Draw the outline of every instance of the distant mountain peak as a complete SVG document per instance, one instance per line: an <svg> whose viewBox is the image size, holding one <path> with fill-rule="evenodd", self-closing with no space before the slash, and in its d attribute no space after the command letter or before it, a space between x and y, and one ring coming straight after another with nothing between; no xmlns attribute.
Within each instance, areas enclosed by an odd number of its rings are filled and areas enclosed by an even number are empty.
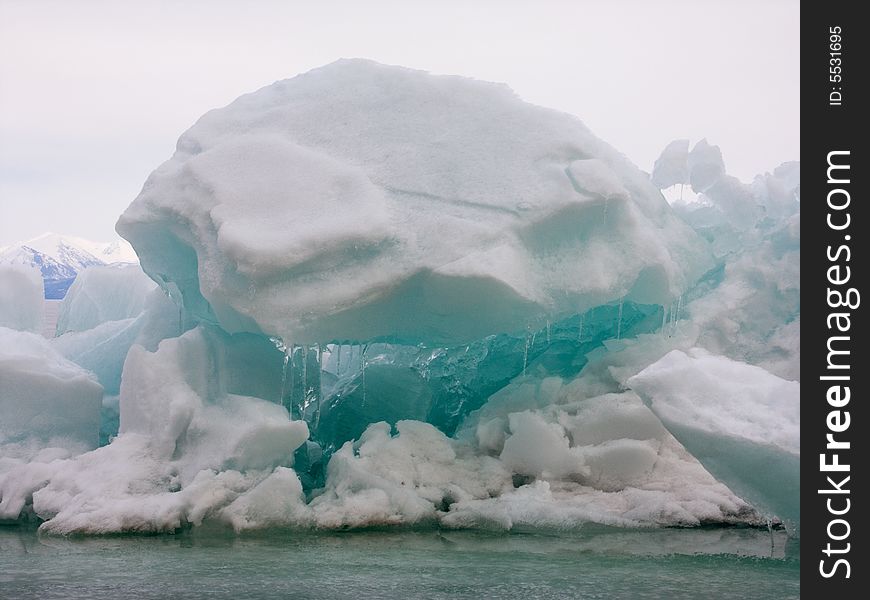
<svg viewBox="0 0 870 600"><path fill-rule="evenodd" d="M16 264L29 265L40 269L45 284L46 298L62 298L80 270L88 267L120 263L138 263L138 258L133 249L126 240L117 239L110 242L96 242L82 238L58 234L53 232L46 232L31 239L0 248L0 264Z"/></svg>

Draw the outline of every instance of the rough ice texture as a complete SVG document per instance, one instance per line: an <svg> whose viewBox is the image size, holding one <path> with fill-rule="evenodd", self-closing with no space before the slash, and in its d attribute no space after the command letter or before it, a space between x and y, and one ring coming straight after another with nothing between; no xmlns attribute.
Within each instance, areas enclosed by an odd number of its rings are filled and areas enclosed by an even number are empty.
<svg viewBox="0 0 870 600"><path fill-rule="evenodd" d="M92 328L81 331L71 331L50 340L51 346L69 360L94 373L108 395L119 394L123 366L129 350L136 343L152 351L156 350L159 341L179 335L183 332L178 307L161 290L151 285L151 291L135 298L133 305L142 305L138 316L102 322Z"/></svg>
<svg viewBox="0 0 870 600"><path fill-rule="evenodd" d="M0 520L17 518L30 494L20 493L15 476L5 473L31 461L39 462L82 452L96 447L98 441L102 388L91 375L55 352L42 336L0 327ZM29 479L36 475L25 476Z"/></svg>
<svg viewBox="0 0 870 600"><path fill-rule="evenodd" d="M8 328L22 331L41 332L43 319L43 283L41 274L37 269L24 265L0 264L0 327Z"/></svg>
<svg viewBox="0 0 870 600"><path fill-rule="evenodd" d="M796 421L777 422L780 446L757 442L779 407L772 400L760 425L737 420L741 402L766 389L799 390L790 379L799 361L799 165L787 164L745 186L725 173L719 149L704 142L669 161L699 187L696 199L670 207L646 177L571 117L522 103L503 86L355 61L343 61L259 91L205 116L179 141L177 153L154 173L117 226L141 254L143 269L161 285L134 309L55 340L52 346L95 373L108 392L103 400L105 447L81 455L33 444L15 450L22 459L0 461L0 498L10 519L20 510L36 513L47 533L168 531L209 520L242 530L279 526L337 528L393 525L501 528L576 527L590 521L621 526L683 526L709 522L760 523L760 515L744 501L791 520L789 500L756 483L759 473L789 486L798 456L789 442ZM773 475L758 469L759 456L778 463ZM687 409L682 418L664 416L672 405Z"/></svg>
<svg viewBox="0 0 870 600"><path fill-rule="evenodd" d="M799 518L800 402L800 384L777 377L761 368L714 355L697 348L686 352L674 350L627 381L628 385L648 401L652 410L683 444L714 475L755 505L788 522L797 523Z"/></svg>
<svg viewBox="0 0 870 600"><path fill-rule="evenodd" d="M345 59L241 97L225 108L209 112L179 140L175 155L152 174L142 192L120 219L116 229L135 246L146 272L183 297L184 309L229 331L265 332L299 344L389 337L412 341L456 343L518 329L547 315L570 315L619 298L662 303L687 287L710 263L703 244L672 212L648 178L572 116L523 103L506 86Z"/></svg>
<svg viewBox="0 0 870 600"><path fill-rule="evenodd" d="M712 352L760 366L786 379L799 380L800 376L800 213L764 230L756 229L738 236L742 249L728 256L721 270L716 272L708 283L717 285L710 291L687 304L686 312L699 331L698 343Z"/></svg>
<svg viewBox="0 0 870 600"><path fill-rule="evenodd" d="M213 327L202 326L161 343L155 353L133 345L125 365L121 391L121 425L118 437L107 446L78 457L31 463L10 471L0 485L4 498L32 498L32 511L45 520L43 531L58 533L103 533L115 531L169 531L210 518L239 530L273 526L338 528L380 525L419 525L439 523L452 527L575 527L588 520L623 526L690 525L705 522L750 522L754 516L747 505L711 476L675 442L650 411L631 393L589 397L581 382L532 378L506 388L466 420L453 440L427 422L397 421L394 433L387 423L372 423L357 440L345 443L329 460L324 485L307 499L294 470L294 452L309 434L304 422L289 420L285 408L260 398L275 398L280 384L256 335L229 335Z"/></svg>
<svg viewBox="0 0 870 600"><path fill-rule="evenodd" d="M689 171L687 163L689 154L689 139L675 140L669 143L655 162L651 177L651 181L660 189L667 188L677 184L684 184L689 183Z"/></svg>
<svg viewBox="0 0 870 600"><path fill-rule="evenodd" d="M79 332L88 330L108 321L118 321L138 316L142 311L146 295L156 287L154 281L144 274L138 265L91 266L79 273L75 281L67 293L61 305L57 326L57 335L72 331Z"/></svg>
<svg viewBox="0 0 870 600"><path fill-rule="evenodd" d="M132 531L170 531L187 523L197 523L262 481L278 466L292 466L294 451L309 436L305 422L290 421L286 409L276 403L239 393L258 388L260 381L244 381L238 376L245 367L246 346L234 346L232 338L220 332L196 328L179 337L162 341L155 353L135 344L125 362L120 404L121 418L119 435L109 445L77 457L14 467L0 481L0 495L4 502L22 499L32 497L32 510L41 518L50 519L43 528L54 533ZM19 512L7 509L6 518L14 518ZM98 425L99 394L96 403Z"/></svg>
<svg viewBox="0 0 870 600"><path fill-rule="evenodd" d="M685 142L679 139L668 146L657 163L668 160L669 169L695 173L696 190L700 193L689 201L673 203L675 211L709 242L709 247L716 257L717 265L686 296L678 318L689 318L697 333L694 344L737 360L760 366L786 379L800 380L800 164L796 162L784 163L769 173L756 176L751 184L744 184L727 174L719 148L701 139L689 155L679 157L670 149Z"/></svg>

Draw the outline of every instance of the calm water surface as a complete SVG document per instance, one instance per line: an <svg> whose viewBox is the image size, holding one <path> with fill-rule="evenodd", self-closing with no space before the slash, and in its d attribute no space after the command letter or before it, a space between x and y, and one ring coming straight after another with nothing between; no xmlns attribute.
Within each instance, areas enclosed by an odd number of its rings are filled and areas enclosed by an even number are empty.
<svg viewBox="0 0 870 600"><path fill-rule="evenodd" d="M236 536L217 530L158 536L126 536L69 539L37 535L32 527L0 527L0 598L89 599L215 598L220 599L264 598L336 599L485 598L671 599L694 598L774 599L799 597L799 564L797 543L786 540L785 534L742 529L648 530L589 530L557 535L430 531L322 533L277 532L251 536Z"/></svg>

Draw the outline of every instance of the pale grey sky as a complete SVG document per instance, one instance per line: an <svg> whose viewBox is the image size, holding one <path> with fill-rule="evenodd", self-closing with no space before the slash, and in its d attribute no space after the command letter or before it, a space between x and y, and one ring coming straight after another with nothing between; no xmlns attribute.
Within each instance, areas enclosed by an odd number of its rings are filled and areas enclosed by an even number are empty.
<svg viewBox="0 0 870 600"><path fill-rule="evenodd" d="M706 139L722 148L729 172L746 181L784 161L799 159L799 4L797 0L693 0L484 1L261 2L191 0L183 2L0 0L0 246L50 230L104 241L113 238L115 220L137 194L150 171L171 155L177 137L207 110L227 104L241 94L343 57L364 57L387 63L508 83L523 99L577 115L598 134L647 171L665 144L674 138Z"/></svg>

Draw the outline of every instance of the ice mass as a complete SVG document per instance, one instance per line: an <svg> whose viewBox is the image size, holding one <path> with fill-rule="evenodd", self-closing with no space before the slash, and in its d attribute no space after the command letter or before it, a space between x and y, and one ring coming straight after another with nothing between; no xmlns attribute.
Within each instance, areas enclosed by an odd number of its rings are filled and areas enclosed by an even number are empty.
<svg viewBox="0 0 870 600"><path fill-rule="evenodd" d="M40 337L43 279L28 265L0 265L0 521L37 520L47 533L165 532L208 523L244 530L278 527L327 529L390 526L515 529L580 527L587 523L634 527L781 523L799 536L800 164L786 163L746 184L727 174L718 146L673 141L647 175L570 115L524 103L505 85L345 59L261 89L206 114L179 139L175 154L153 172L116 227L138 254L141 266L95 266L81 272L63 301L55 339ZM685 188L685 197L669 203L662 194Z"/></svg>

